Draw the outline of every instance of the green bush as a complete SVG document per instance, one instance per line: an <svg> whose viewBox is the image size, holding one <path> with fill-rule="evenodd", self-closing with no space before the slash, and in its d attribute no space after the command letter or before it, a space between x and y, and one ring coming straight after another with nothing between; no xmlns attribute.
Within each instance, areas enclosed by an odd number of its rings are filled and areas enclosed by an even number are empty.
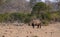
<svg viewBox="0 0 60 37"><path fill-rule="evenodd" d="M48 25L48 24L51 20L54 21L51 19L55 19L59 20L60 19L60 15L59 12L52 13L48 12L45 12L39 15L37 14L32 15L34 14L32 14L26 13L28 14L20 13L8 13L0 14L0 22L6 22L10 21L11 22L18 21L26 23L29 23L32 19L37 18L41 19L43 25L46 25L44 26Z"/></svg>
<svg viewBox="0 0 60 37"><path fill-rule="evenodd" d="M3 13L5 14L0 14L0 22L8 22L8 21L12 22L16 21L25 22L29 22L30 21L32 16L30 15L32 14L28 14L20 13Z"/></svg>
<svg viewBox="0 0 60 37"><path fill-rule="evenodd" d="M42 26L48 26L49 22L47 20L43 20L42 22Z"/></svg>

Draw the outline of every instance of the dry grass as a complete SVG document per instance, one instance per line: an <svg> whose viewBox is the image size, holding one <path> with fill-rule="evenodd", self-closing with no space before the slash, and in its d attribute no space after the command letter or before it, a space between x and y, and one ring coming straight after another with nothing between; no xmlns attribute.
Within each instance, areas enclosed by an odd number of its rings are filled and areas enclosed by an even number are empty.
<svg viewBox="0 0 60 37"><path fill-rule="evenodd" d="M60 30L57 27L54 26L52 26L55 25L54 23L53 25L51 24L50 26L42 26L41 30L40 28L37 29L36 27L33 29L32 26L23 25L23 26L13 26L13 25L8 25L8 26L6 25L6 26L3 26L2 25L0 26L0 37L51 37L52 35L53 37L60 37ZM56 24L57 25L57 24Z"/></svg>

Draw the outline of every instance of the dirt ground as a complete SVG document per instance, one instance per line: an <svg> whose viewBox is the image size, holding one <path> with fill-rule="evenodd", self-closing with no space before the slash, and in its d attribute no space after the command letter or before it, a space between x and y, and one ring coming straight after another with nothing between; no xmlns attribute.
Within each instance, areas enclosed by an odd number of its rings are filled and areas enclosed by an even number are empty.
<svg viewBox="0 0 60 37"><path fill-rule="evenodd" d="M14 25L2 26L1 24L0 29L0 37L60 37L60 23L54 23L56 24L51 24L48 26L42 26L41 30L40 28L36 28L36 26L33 30L32 26L22 25L24 26L12 26Z"/></svg>

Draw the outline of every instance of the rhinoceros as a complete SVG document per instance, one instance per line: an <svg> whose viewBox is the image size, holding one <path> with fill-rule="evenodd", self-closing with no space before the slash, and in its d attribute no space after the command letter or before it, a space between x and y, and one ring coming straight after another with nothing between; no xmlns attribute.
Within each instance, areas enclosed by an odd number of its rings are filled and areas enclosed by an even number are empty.
<svg viewBox="0 0 60 37"><path fill-rule="evenodd" d="M30 26L31 24L34 29L34 26L37 26L38 29L40 27L41 29L41 21L39 19L35 19L31 21L30 24Z"/></svg>

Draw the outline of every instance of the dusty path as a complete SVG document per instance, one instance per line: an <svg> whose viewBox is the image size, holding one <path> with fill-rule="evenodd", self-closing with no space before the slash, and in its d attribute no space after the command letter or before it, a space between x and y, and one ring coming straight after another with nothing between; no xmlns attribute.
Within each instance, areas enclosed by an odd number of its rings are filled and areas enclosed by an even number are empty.
<svg viewBox="0 0 60 37"><path fill-rule="evenodd" d="M39 27L38 29L36 28L33 29L31 26L25 26L27 25L21 26L16 26L11 25L7 26L0 26L0 37L60 37L60 30L56 27L52 25L50 26L46 26L45 28L45 26L40 29Z"/></svg>
<svg viewBox="0 0 60 37"><path fill-rule="evenodd" d="M51 24L51 26L56 28L60 30L60 22L56 22L55 24Z"/></svg>

